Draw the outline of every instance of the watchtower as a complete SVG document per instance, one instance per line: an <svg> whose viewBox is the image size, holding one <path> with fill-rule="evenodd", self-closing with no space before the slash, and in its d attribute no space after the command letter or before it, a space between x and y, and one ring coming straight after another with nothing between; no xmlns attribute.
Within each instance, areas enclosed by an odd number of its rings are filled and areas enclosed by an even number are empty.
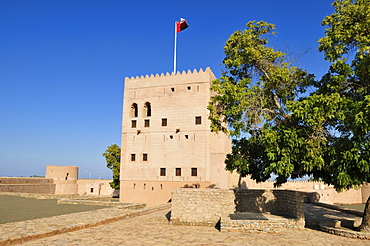
<svg viewBox="0 0 370 246"><path fill-rule="evenodd" d="M167 202L171 197L171 191L176 188L185 187L206 187L229 188L230 173L224 170L224 162L226 155L231 149L231 140L224 134L215 134L210 131L210 124L207 107L211 97L210 86L215 77L208 67L204 72L202 68L198 71L177 73L125 78L122 130L122 142L120 198L120 202L141 202L146 203L150 206Z"/></svg>

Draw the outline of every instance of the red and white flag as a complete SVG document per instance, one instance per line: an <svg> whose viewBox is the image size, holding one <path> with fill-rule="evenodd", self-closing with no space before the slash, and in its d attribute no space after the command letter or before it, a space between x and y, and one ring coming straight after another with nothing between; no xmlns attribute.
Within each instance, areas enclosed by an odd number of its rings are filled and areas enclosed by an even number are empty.
<svg viewBox="0 0 370 246"><path fill-rule="evenodd" d="M189 27L189 26L186 20L182 18L181 17L179 22L176 22L176 33L177 33L184 30Z"/></svg>

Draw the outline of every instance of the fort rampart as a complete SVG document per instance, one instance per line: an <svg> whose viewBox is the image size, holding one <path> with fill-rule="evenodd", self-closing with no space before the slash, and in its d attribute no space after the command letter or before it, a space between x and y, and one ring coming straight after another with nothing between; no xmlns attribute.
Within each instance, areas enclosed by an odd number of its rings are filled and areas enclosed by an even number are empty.
<svg viewBox="0 0 370 246"><path fill-rule="evenodd" d="M53 179L39 178L27 178L15 177L17 178L9 177L0 177L0 192L6 192L29 193L53 194L55 193L56 186L53 181Z"/></svg>

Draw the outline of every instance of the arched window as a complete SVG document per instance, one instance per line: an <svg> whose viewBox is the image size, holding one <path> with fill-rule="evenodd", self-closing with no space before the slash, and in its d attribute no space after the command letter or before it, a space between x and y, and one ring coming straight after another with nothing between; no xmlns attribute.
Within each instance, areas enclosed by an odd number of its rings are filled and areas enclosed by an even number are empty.
<svg viewBox="0 0 370 246"><path fill-rule="evenodd" d="M144 117L150 117L151 115L151 104L148 102L147 101L144 105L144 110L145 114Z"/></svg>
<svg viewBox="0 0 370 246"><path fill-rule="evenodd" d="M138 107L136 103L133 103L131 107L131 117L138 117Z"/></svg>

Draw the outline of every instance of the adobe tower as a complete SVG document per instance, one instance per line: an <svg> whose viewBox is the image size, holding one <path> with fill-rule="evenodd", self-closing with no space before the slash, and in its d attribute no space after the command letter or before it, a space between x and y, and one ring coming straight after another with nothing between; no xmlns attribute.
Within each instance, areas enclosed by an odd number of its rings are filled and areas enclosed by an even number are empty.
<svg viewBox="0 0 370 246"><path fill-rule="evenodd" d="M122 129L122 144L120 186L120 202L135 202L146 203L150 206L165 203L171 199L171 191L176 188L184 187L207 188L230 188L230 173L224 170L224 159L231 150L231 140L224 134L215 134L210 131L210 124L207 107L211 97L210 86L215 77L208 67L204 72L201 68L199 71L177 73L125 78Z"/></svg>

